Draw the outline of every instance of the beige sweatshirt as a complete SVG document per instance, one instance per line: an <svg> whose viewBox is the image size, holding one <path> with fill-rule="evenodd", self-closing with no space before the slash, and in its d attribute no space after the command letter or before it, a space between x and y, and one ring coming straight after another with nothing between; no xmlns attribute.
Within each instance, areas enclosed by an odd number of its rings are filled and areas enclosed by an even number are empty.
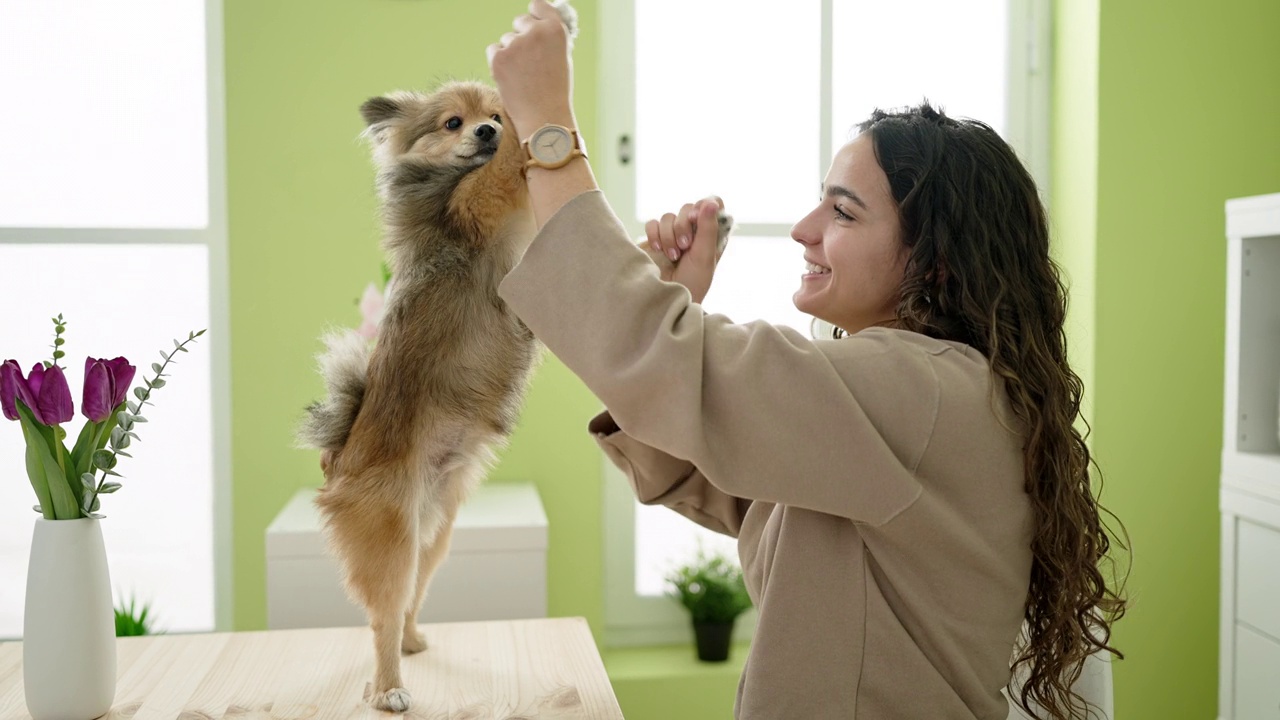
<svg viewBox="0 0 1280 720"><path fill-rule="evenodd" d="M663 282L648 257L635 247L599 191L578 195L550 219L499 292L537 336L610 408L591 425L606 453L627 473L641 502L663 504L714 530L735 535L758 622L735 704L735 718L979 719L1004 720L1009 710L999 690L1009 681L1009 662L1022 619L1031 563L1032 510L1023 488L1022 442L1002 388L994 392L986 359L969 347L898 330L870 329L841 340L814 341L796 332L760 322L740 324L704 311L681 285Z"/></svg>

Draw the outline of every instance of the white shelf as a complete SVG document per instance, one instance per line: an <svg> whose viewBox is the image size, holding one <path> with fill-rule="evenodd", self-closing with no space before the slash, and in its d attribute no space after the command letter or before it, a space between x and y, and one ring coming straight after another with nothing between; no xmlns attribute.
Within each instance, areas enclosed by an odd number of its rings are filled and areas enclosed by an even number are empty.
<svg viewBox="0 0 1280 720"><path fill-rule="evenodd" d="M1280 193L1276 194L1229 200L1226 204L1227 266L1222 468L1220 477L1221 561L1219 656L1219 720L1241 720L1274 715L1275 685L1270 669L1259 674L1259 662L1272 666L1280 656L1280 645L1243 631L1247 626L1280 629L1280 607L1271 596L1280 584L1280 568L1274 557L1280 544Z"/></svg>
<svg viewBox="0 0 1280 720"><path fill-rule="evenodd" d="M1222 459L1222 472L1221 481L1224 486L1232 487L1264 497L1280 503L1280 453L1224 452Z"/></svg>

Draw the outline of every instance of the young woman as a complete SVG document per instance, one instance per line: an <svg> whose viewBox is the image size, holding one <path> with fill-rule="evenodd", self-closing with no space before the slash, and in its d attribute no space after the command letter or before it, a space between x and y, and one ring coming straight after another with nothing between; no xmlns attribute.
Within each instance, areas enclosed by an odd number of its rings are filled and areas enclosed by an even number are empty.
<svg viewBox="0 0 1280 720"><path fill-rule="evenodd" d="M491 70L518 135L533 145L527 178L539 235L499 289L503 299L610 410L589 425L606 452L628 475L641 501L667 505L709 528L734 535L759 620L734 709L738 718L1006 718L1011 662L1026 669L1019 701L1054 719L1081 715L1084 707L1070 689L1087 655L1110 647L1110 626L1125 606L1098 569L1109 548L1089 479L1090 454L1076 427L1082 386L1067 364L1064 332L1065 292L1049 253L1047 225L1034 183L1009 147L986 124L950 119L926 105L899 113L876 112L831 162L818 206L792 228L806 270L793 300L798 308L837 327L836 338L817 341L766 323L735 324L700 307L715 270L716 202L700 202L648 224L648 242L677 262L662 273L633 244L597 188L587 159L573 151L576 127L571 107L571 67L558 14L543 0L537 0L489 52ZM683 95L713 90L711 79L699 79Z"/></svg>

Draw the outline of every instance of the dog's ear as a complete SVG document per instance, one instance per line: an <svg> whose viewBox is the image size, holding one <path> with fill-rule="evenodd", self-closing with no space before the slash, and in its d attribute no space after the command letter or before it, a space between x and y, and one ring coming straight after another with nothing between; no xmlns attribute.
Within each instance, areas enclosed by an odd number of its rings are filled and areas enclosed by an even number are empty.
<svg viewBox="0 0 1280 720"><path fill-rule="evenodd" d="M393 99L383 96L367 99L360 107L360 112L367 125L372 126L379 123L385 122L400 115L402 109Z"/></svg>

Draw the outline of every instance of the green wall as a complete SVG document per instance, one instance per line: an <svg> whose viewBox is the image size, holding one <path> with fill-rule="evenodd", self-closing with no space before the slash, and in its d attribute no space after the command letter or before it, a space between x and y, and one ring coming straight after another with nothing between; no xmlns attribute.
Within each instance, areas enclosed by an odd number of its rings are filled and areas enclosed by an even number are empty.
<svg viewBox="0 0 1280 720"><path fill-rule="evenodd" d="M1120 516L1132 538L1131 612L1117 627L1115 639L1128 658L1115 667L1116 715L1128 719L1212 718L1216 716L1219 555L1217 486L1220 466L1225 300L1224 200L1280 190L1280 56L1274 32L1280 25L1280 4L1270 0L1229 0L1219 3L1064 0L1056 8L1056 44L1054 215L1072 268L1086 274L1074 300L1094 320L1079 343L1092 351L1093 447L1106 479L1103 502Z"/></svg>
<svg viewBox="0 0 1280 720"><path fill-rule="evenodd" d="M264 530L296 488L321 484L316 452L292 449L292 430L304 405L323 394L322 384L313 367L320 331L327 325L357 326L360 318L353 302L369 281L381 277L372 170L365 148L356 138L363 127L356 109L366 97L399 88L427 89L444 78L489 80L484 51L527 5L516 1L453 0L332 2L225 0L225 22L232 373L234 626L241 631L265 626ZM550 355L536 374L519 428L491 477L493 481L535 481L549 519L548 602L551 615L584 615L598 634L602 622L600 457L584 426L598 406L588 390ZM583 71L576 82L578 117L587 137L592 137L595 120L595 76ZM585 26L595 23L595 1L574 0ZM584 33L575 54L589 58L597 52L592 33Z"/></svg>

